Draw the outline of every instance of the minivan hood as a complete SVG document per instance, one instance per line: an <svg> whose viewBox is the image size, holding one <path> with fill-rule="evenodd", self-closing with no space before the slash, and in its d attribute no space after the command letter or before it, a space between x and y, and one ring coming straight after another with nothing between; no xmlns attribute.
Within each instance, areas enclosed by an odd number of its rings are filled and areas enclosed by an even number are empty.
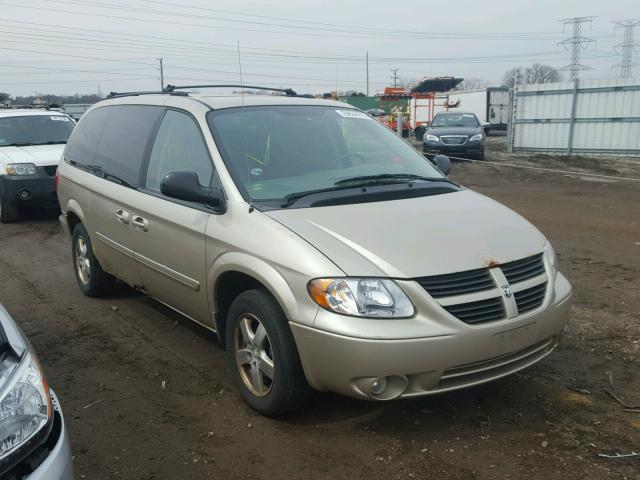
<svg viewBox="0 0 640 480"><path fill-rule="evenodd" d="M18 147L12 146L0 147L0 163L4 164L9 163L32 163L38 166L58 165L66 144L56 144L54 145L38 145Z"/></svg>
<svg viewBox="0 0 640 480"><path fill-rule="evenodd" d="M408 199L337 206L273 210L265 213L287 227L314 246L349 276L386 276L396 278L413 278L476 269L523 258L543 251L545 238L537 229L521 216L493 200L470 190L465 189L452 193Z"/></svg>

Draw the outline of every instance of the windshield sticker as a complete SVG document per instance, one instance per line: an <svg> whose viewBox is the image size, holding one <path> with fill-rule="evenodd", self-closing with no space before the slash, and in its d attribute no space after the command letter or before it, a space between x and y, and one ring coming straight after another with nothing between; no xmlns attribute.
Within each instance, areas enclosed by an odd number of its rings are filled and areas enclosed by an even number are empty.
<svg viewBox="0 0 640 480"><path fill-rule="evenodd" d="M67 117L63 116L50 116L50 119L56 121L63 121L68 122L71 120Z"/></svg>
<svg viewBox="0 0 640 480"><path fill-rule="evenodd" d="M261 168L254 168L250 170L250 174L253 176L261 176L263 173L263 169Z"/></svg>
<svg viewBox="0 0 640 480"><path fill-rule="evenodd" d="M338 110L335 110L339 115L345 118L353 118L370 119L370 117L364 113L356 110L336 109Z"/></svg>

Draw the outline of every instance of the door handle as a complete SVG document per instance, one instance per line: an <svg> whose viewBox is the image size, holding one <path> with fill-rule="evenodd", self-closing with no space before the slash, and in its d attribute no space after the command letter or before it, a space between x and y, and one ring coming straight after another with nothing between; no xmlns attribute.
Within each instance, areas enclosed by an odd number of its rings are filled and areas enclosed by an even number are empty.
<svg viewBox="0 0 640 480"><path fill-rule="evenodd" d="M124 224L129 224L130 220L130 214L129 212L122 209L117 209L116 212L115 217L116 215L116 220Z"/></svg>
<svg viewBox="0 0 640 480"><path fill-rule="evenodd" d="M131 222L134 227L146 232L147 230L148 232L149 223L146 219L138 215L134 215Z"/></svg>

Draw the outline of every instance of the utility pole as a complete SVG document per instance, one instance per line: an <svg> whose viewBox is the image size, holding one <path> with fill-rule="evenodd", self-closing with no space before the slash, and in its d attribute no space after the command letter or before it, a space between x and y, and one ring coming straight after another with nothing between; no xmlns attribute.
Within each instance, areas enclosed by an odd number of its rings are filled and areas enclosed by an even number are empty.
<svg viewBox="0 0 640 480"><path fill-rule="evenodd" d="M586 23L591 23L594 16L589 16L585 17L576 17L559 20L566 27L571 26L573 36L558 43L570 51L570 63L560 69L564 71L569 71L571 81L577 80L579 75L579 71L591 69L590 67L580 64L580 53L585 49L587 44L594 42L593 39L582 36L582 25Z"/></svg>
<svg viewBox="0 0 640 480"><path fill-rule="evenodd" d="M626 20L616 21L612 22L616 25L614 28L622 27L624 31L623 41L619 44L615 45L614 49L617 53L621 54L622 58L621 62L613 66L620 68L620 79L629 79L633 77L632 67L639 65L633 63L633 55L635 52L635 47L639 46L639 44L634 42L634 38L635 28L640 25L640 20L636 19L624 19Z"/></svg>
<svg viewBox="0 0 640 480"><path fill-rule="evenodd" d="M393 72L393 83L394 87L397 87L397 73L399 69L397 68L393 69L390 70Z"/></svg>
<svg viewBox="0 0 640 480"><path fill-rule="evenodd" d="M160 79L161 86L161 90L164 90L164 77L163 62L163 58L158 58L159 63Z"/></svg>
<svg viewBox="0 0 640 480"><path fill-rule="evenodd" d="M366 95L369 96L369 59L368 50L366 53Z"/></svg>

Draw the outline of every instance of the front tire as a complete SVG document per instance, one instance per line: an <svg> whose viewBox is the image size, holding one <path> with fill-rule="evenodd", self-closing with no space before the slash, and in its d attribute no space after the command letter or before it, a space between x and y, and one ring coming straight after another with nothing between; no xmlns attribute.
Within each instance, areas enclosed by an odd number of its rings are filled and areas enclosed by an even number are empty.
<svg viewBox="0 0 640 480"><path fill-rule="evenodd" d="M88 233L83 225L80 223L75 226L72 235L72 255L75 275L80 290L86 295L90 297L100 297L107 293L113 286L114 278L110 275L103 271L98 261L95 257L92 249L92 245Z"/></svg>
<svg viewBox="0 0 640 480"><path fill-rule="evenodd" d="M245 401L254 409L263 415L271 417L286 414L301 407L310 397L311 389L306 382L295 343L285 315L275 299L264 289L254 289L243 292L232 302L227 316L226 329L227 360L237 387Z"/></svg>

